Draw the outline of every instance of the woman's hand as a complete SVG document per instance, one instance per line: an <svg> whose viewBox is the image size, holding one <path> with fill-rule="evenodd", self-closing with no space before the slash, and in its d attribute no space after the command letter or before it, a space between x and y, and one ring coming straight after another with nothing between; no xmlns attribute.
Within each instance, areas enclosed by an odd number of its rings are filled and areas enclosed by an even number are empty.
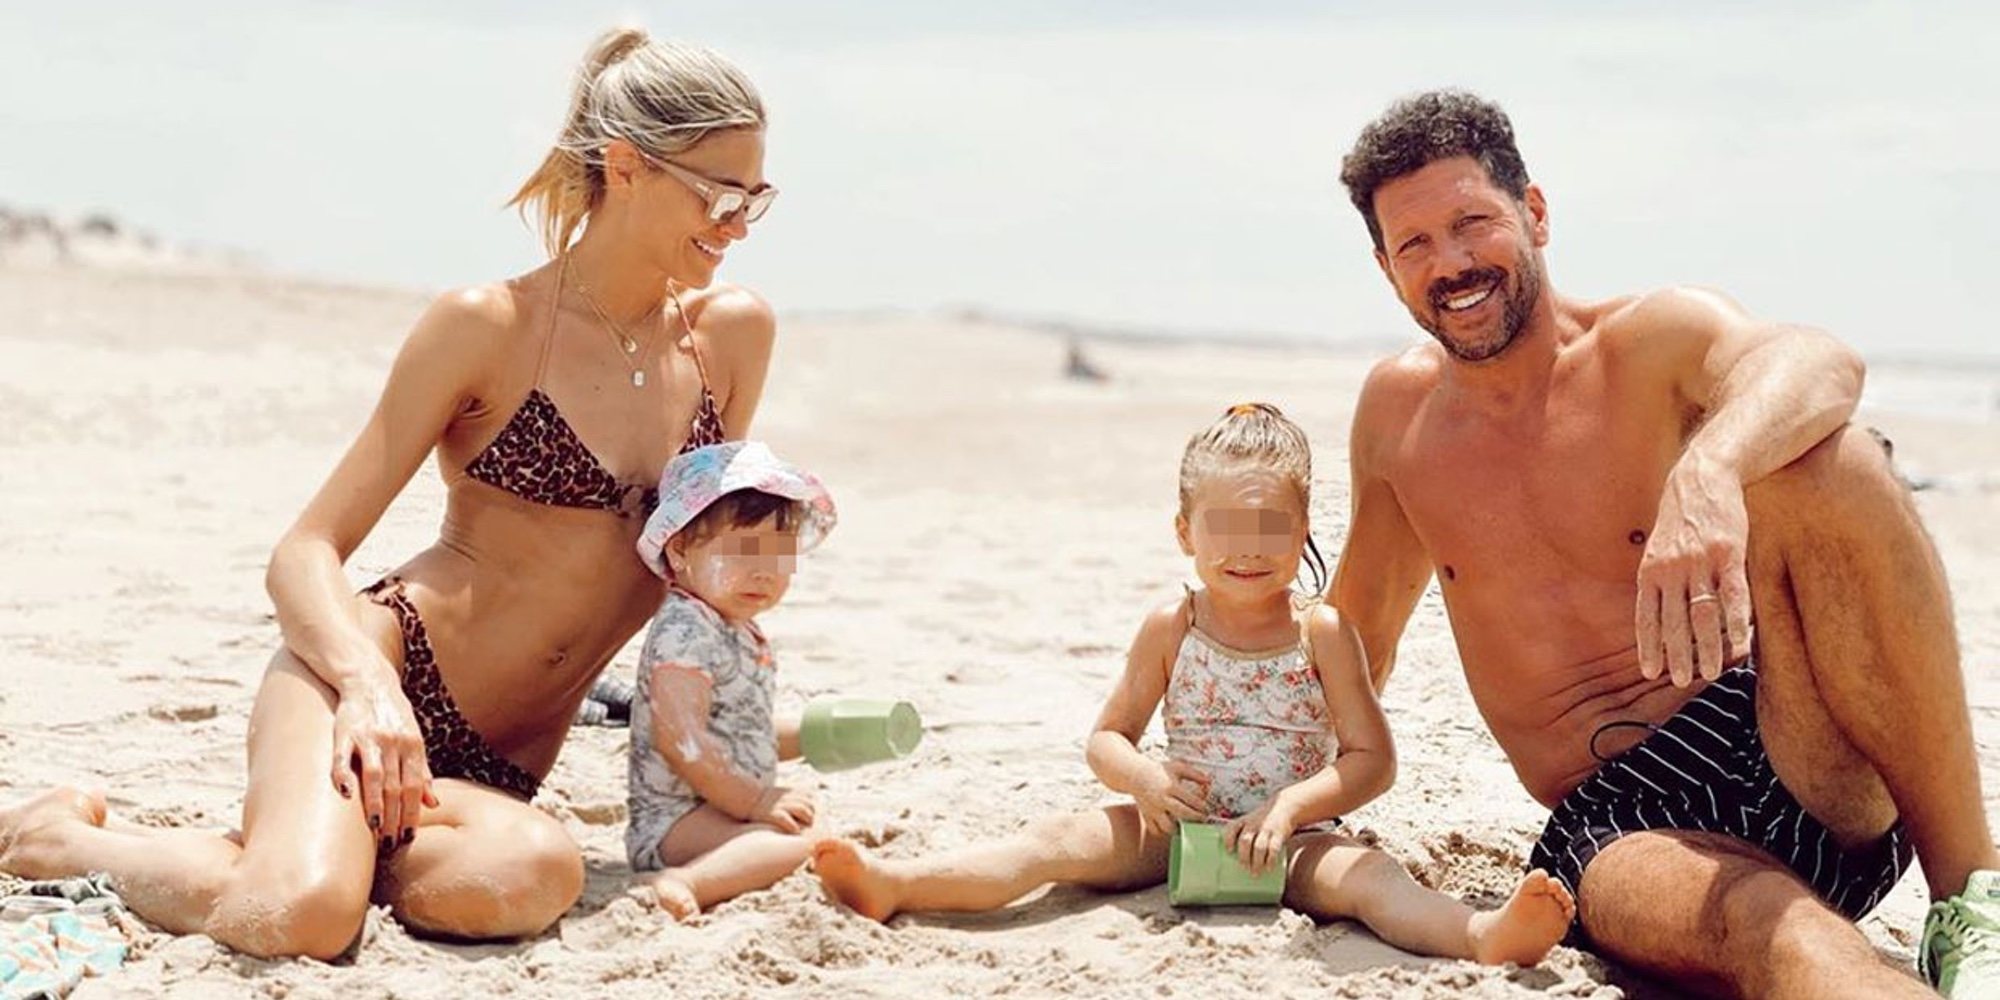
<svg viewBox="0 0 2000 1000"><path fill-rule="evenodd" d="M796 834L812 826L816 813L816 806L810 794L804 791L775 785L760 797L749 818L753 822L766 823L785 833Z"/></svg>
<svg viewBox="0 0 2000 1000"><path fill-rule="evenodd" d="M370 682L351 683L342 690L334 713L332 779L343 797L353 797L357 790L370 828L385 853L411 841L422 809L437 807L423 737L408 698L392 683Z"/></svg>
<svg viewBox="0 0 2000 1000"><path fill-rule="evenodd" d="M1163 764L1152 763L1141 780L1140 785L1132 794L1145 828L1163 836L1172 836L1179 820L1199 821L1205 815L1207 794L1210 779L1204 772L1180 761L1170 760Z"/></svg>
<svg viewBox="0 0 2000 1000"><path fill-rule="evenodd" d="M1254 812L1231 821L1225 826L1222 837L1224 849L1237 855L1253 874L1261 874L1273 863L1283 864L1285 847L1296 827L1295 813L1285 802L1281 793L1270 797Z"/></svg>

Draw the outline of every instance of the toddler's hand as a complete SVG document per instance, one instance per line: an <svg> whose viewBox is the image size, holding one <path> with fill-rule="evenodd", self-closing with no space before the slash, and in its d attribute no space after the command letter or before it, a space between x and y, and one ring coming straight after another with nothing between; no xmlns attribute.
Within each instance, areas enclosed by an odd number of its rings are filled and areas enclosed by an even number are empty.
<svg viewBox="0 0 2000 1000"><path fill-rule="evenodd" d="M1146 829L1164 836L1172 836L1178 820L1200 820L1205 814L1209 777L1202 771L1180 761L1171 760L1150 769L1150 776L1145 785L1132 794Z"/></svg>
<svg viewBox="0 0 2000 1000"><path fill-rule="evenodd" d="M1283 865L1285 846L1295 829L1296 822L1291 809L1282 803L1279 796L1273 794L1256 811L1227 823L1223 832L1224 849L1239 856L1243 863L1255 874L1261 874L1273 862Z"/></svg>
<svg viewBox="0 0 2000 1000"><path fill-rule="evenodd" d="M749 819L753 822L766 823L785 833L798 833L813 825L816 813L816 805L808 792L775 785L766 791L758 801Z"/></svg>

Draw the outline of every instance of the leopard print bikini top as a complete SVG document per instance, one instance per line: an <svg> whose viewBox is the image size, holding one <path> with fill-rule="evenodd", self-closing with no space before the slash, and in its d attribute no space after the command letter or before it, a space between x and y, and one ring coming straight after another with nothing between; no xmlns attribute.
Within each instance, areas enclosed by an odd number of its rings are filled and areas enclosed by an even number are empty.
<svg viewBox="0 0 2000 1000"><path fill-rule="evenodd" d="M498 435L464 468L467 476L534 503L611 511L622 518L648 516L659 501L657 487L650 483L620 483L579 438L541 386L554 333L554 308L533 387ZM680 453L724 441L723 425L697 348L693 352L701 382L701 398ZM557 298L562 288L562 270L558 270Z"/></svg>

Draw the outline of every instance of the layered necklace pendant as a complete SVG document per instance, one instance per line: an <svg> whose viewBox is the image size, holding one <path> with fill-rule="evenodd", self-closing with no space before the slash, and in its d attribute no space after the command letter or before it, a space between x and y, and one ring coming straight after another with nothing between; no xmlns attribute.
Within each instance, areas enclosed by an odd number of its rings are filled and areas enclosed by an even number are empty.
<svg viewBox="0 0 2000 1000"><path fill-rule="evenodd" d="M635 389L643 389L647 384L645 368L652 344L664 331L656 331L644 344L626 332L599 304L584 284L579 280L575 287L622 354L624 362L630 371L630 385ZM685 316L679 300L669 283L666 289L667 295L674 304L676 315ZM662 308L661 322L664 327L664 312ZM565 275L568 261L566 257L564 261ZM642 346L648 349L641 354Z"/></svg>

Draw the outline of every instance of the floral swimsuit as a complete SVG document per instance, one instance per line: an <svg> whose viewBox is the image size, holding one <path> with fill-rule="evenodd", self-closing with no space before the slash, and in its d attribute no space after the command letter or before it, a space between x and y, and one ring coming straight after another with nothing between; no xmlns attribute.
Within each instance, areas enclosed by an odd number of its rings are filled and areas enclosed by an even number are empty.
<svg viewBox="0 0 2000 1000"><path fill-rule="evenodd" d="M1178 650L1165 695L1164 718L1170 757L1209 774L1208 809L1211 819L1229 820L1254 812L1280 789L1315 775L1333 759L1335 744L1321 682L1303 641L1263 651L1241 651L1215 640L1195 623L1192 594L1187 602L1187 628ZM1334 828L1338 819L1301 828L1301 832Z"/></svg>

